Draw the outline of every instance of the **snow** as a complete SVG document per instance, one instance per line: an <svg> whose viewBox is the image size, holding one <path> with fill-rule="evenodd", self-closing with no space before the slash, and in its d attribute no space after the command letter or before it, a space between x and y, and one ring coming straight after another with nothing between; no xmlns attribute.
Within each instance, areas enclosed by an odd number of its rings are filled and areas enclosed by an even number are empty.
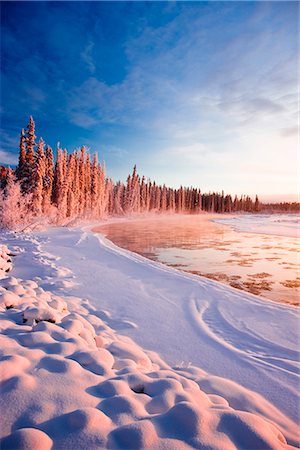
<svg viewBox="0 0 300 450"><path fill-rule="evenodd" d="M215 219L213 220L216 222L231 226L236 230L254 233L267 234L291 237L300 237L300 220L298 214L254 214L242 214L234 217Z"/></svg>
<svg viewBox="0 0 300 450"><path fill-rule="evenodd" d="M4 277L5 277L6 273L7 273L12 269L11 256L7 247L7 246L2 244L0 247L0 279Z"/></svg>
<svg viewBox="0 0 300 450"><path fill-rule="evenodd" d="M138 448L167 449L209 448L226 450L238 448L261 449L285 449L287 440L290 446L297 446L299 441L298 416L299 402L298 398L299 376L298 330L299 320L297 308L268 301L206 279L180 272L118 248L103 237L92 233L89 228L54 228L32 234L2 233L1 259L13 259L0 270L0 337L1 359L0 365L1 385L0 409L2 413L1 448L28 449Z"/></svg>

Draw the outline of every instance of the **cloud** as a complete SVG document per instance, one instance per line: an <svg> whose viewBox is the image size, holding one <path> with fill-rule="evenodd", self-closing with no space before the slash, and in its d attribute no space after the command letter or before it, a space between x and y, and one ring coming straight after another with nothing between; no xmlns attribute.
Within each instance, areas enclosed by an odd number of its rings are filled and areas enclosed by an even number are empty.
<svg viewBox="0 0 300 450"><path fill-rule="evenodd" d="M69 118L73 124L74 124L82 128L90 128L96 125L97 125L97 119L91 115L81 110L71 110L69 114Z"/></svg>
<svg viewBox="0 0 300 450"><path fill-rule="evenodd" d="M118 146L110 145L102 145L101 148L101 154L105 157L109 156L113 156L117 158L120 158L125 156L128 154L128 150L127 150L124 148Z"/></svg>
<svg viewBox="0 0 300 450"><path fill-rule="evenodd" d="M16 165L18 161L18 156L16 155L1 149L0 150L0 164L9 165Z"/></svg>
<svg viewBox="0 0 300 450"><path fill-rule="evenodd" d="M30 104L30 108L32 111L36 111L40 110L43 104L45 104L47 97L46 93L40 88L36 86L30 85L24 85L24 93L26 94L26 98L29 99Z"/></svg>
<svg viewBox="0 0 300 450"><path fill-rule="evenodd" d="M18 152L19 144L18 134L12 134L12 135L3 130L1 130L1 134L0 138L1 142L0 155L0 164L10 165L14 165L16 164L18 160L18 155L15 153Z"/></svg>
<svg viewBox="0 0 300 450"><path fill-rule="evenodd" d="M186 164L190 165L202 163L203 165L203 159L207 157L211 152L207 146L202 143L193 143L195 144L190 144L179 146L174 146L161 149L159 153L160 161L164 162L169 163L172 158L181 164Z"/></svg>
<svg viewBox="0 0 300 450"><path fill-rule="evenodd" d="M299 127L297 126L294 126L290 127L281 129L281 136L289 138L289 137L298 136L299 131Z"/></svg>
<svg viewBox="0 0 300 450"><path fill-rule="evenodd" d="M92 74L95 72L96 66L95 68L95 63L92 54L95 43L91 41L89 41L84 50L80 55L83 61L85 62L90 73Z"/></svg>
<svg viewBox="0 0 300 450"><path fill-rule="evenodd" d="M209 186L209 177L217 184L217 176L229 176L241 166L236 162L242 160L254 173L260 169L250 164L253 158L258 158L260 167L271 172L290 164L272 154L286 155L291 147L286 138L294 136L297 105L297 5L290 2L276 4L255 2L204 2L176 3L146 2L134 3L128 8L123 4L72 2L41 2L36 8L43 8L43 14L33 14L28 27L30 34L17 26L23 13L22 6L15 7L12 15L14 24L3 36L11 42L3 59L5 63L3 80L5 124L22 123L34 109L39 113L36 118L56 140L58 127L64 141L88 142L92 148L101 142L111 146L103 149L112 165L121 166L123 147L131 149L122 163L123 167L134 159L140 166L146 159L148 166L164 164L162 177L167 176L170 166L178 178L185 178L186 182L201 173ZM16 151L18 142L12 145L3 145L4 151ZM265 155L267 163L261 162L261 154ZM254 175L248 183L256 183ZM274 151L273 140L277 146Z"/></svg>
<svg viewBox="0 0 300 450"><path fill-rule="evenodd" d="M200 139L215 139L218 134L243 133L248 129L264 127L274 131L279 120L283 128L291 127L292 113L291 96L297 84L297 77L291 77L295 70L295 50L287 45L290 31L285 22L291 13L283 13L275 28L265 26L265 21L274 14L272 8L241 6L222 4L217 18L214 8L209 4L200 9L196 4L186 8L179 6L178 13L160 26L153 25L145 18L139 32L125 41L124 46L128 60L126 77L122 81L110 85L93 75L69 91L67 105L69 121L85 128L91 128L97 124L116 124L150 131L162 139L173 139L188 140L190 144ZM245 14L240 21L235 21L235 28L225 25L235 14ZM89 43L84 54L89 56L92 48ZM223 25L220 32L220 20Z"/></svg>

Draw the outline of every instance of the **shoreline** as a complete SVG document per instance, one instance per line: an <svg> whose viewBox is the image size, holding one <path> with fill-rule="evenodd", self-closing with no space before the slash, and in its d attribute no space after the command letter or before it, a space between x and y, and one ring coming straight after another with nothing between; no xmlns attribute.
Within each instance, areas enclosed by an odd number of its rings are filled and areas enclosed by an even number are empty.
<svg viewBox="0 0 300 450"><path fill-rule="evenodd" d="M91 232L105 236L117 246L145 257L149 260L159 262L169 267L176 268L186 273L191 273L261 297L265 300L299 307L299 295L297 291L297 278L293 286L290 280L297 276L295 265L294 256L286 250L286 255L281 256L281 263L276 249L279 244L275 242L276 236L280 241L295 240L295 237L263 233L260 229L256 232L252 230L240 230L234 221L245 216L212 214L205 213L200 215L159 215L126 217L102 223L88 228ZM209 249L209 258L205 264L198 258L207 257L207 249ZM184 231L186 237L181 246L181 235ZM252 224L253 215L246 215L246 224L249 217ZM166 227L170 227L170 233L166 233ZM150 225L156 231L150 232ZM232 240L232 247L227 246ZM194 225L195 231L190 231ZM215 252L220 246L220 252ZM145 241L142 239L145 232ZM273 264L276 259L280 261ZM289 273L284 269L289 268ZM228 221L222 224L222 220ZM173 229L179 230L173 233ZM290 259L290 267L287 263ZM287 243L282 245L293 245ZM192 252L188 253L189 248Z"/></svg>
<svg viewBox="0 0 300 450"><path fill-rule="evenodd" d="M207 445L213 448L229 448L241 445L238 432L242 432L247 445L254 449L263 442L264 448L274 450L286 448L286 437L290 449L297 445L297 429L294 423L260 395L228 379L209 374L200 366L183 365L171 368L156 352L146 350L118 332L118 323L129 326L135 325L123 318L121 322L107 310L96 307L83 297L70 296L68 281L75 275L70 268L63 267L55 253L46 252L47 241L39 235L32 236L6 236L6 241L14 251L12 275L16 275L22 259L27 261L34 275L44 271L43 277L35 276L31 280L5 276L0 283L0 299L4 308L0 307L0 334L2 358L0 362L2 387L1 409L6 405L0 438L2 448L34 448L38 450L65 449L81 448L98 449L147 448L157 450L167 448L182 449ZM52 230L61 243L69 240L69 230ZM3 246L1 256L5 262L2 270L11 270L7 248ZM45 279L54 280L50 291L45 291L42 286ZM76 245L82 245L90 235L83 235ZM51 272L55 267L56 277ZM207 431L203 434L203 425Z"/></svg>
<svg viewBox="0 0 300 450"><path fill-rule="evenodd" d="M247 329L259 326L258 336L273 335L273 327L268 327L268 318L271 310L275 312L278 340L284 335L283 325L299 312L297 307L267 301L256 296L234 289L229 289L226 285L175 270L119 248L108 241L78 230L71 230L71 240L76 243L74 249L69 246L59 253L63 264L74 268L74 256L78 251L83 252L84 264L88 264L88 270L80 264L80 269L75 271L76 277L84 280L85 294L93 303L96 308L100 307L109 310L116 318L128 320L133 326L121 330L128 336L132 338L145 348L157 351L171 364L178 363L199 365L206 371L231 378L256 391L261 392L261 377L265 378L263 364L258 379L256 371L249 370L253 363L240 366L236 358L240 352L239 348L252 346L252 332L245 342L242 330L238 324L241 319L247 324ZM217 336L228 319L219 321L228 308L232 311L230 320L238 336L242 333L240 338L234 341L234 346L223 353L227 330L221 340ZM286 390L291 381L279 381L285 372L279 372L276 390L269 392L273 401L281 404L284 410L289 395L286 391L281 400L281 389ZM207 313L215 315L214 324L208 325L213 333L207 340L206 323ZM88 253L97 251L97 262L89 258ZM81 291L81 287L71 289L76 296ZM163 317L168 317L168 326L161 322ZM99 288L92 286L96 279L100 281ZM289 329L298 329L296 324L289 323ZM50 242L50 249L58 250L58 247ZM195 299L200 311L194 311ZM286 411L290 412L295 399L291 403ZM260 316L259 321L256 316L259 310ZM159 338L163 332L164 340ZM98 249L96 241L101 245ZM202 317L203 322L197 322ZM227 361L229 354L233 355ZM179 336L177 330L181 330Z"/></svg>

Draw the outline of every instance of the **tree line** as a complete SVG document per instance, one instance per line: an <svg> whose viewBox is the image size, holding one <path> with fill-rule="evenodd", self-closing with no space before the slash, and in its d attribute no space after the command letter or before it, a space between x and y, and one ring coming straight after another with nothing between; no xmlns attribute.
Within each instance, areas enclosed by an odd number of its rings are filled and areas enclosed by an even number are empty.
<svg viewBox="0 0 300 450"><path fill-rule="evenodd" d="M280 202L276 203L265 203L261 204L261 210L266 213L277 213L275 212L284 213L299 213L300 211L300 206L299 202Z"/></svg>
<svg viewBox="0 0 300 450"><path fill-rule="evenodd" d="M135 165L132 173L128 177L126 183L120 182L114 183L111 178L106 177L105 165L98 162L96 153L91 157L84 146L70 153L58 147L55 161L51 146L46 145L41 137L36 143L35 126L34 120L31 116L26 130L21 130L19 149L19 161L15 170L2 168L0 172L0 193L1 197L0 218L2 225L10 226L31 221L35 217L44 217L56 223L62 223L78 218L95 219L110 215L119 215L136 213L159 212L186 213L198 213L202 211L222 213L243 211L248 212L258 212L261 206L257 196L254 201L248 196L234 197L216 192L202 193L200 189L191 187L182 187L175 189L163 185L159 185L144 177L139 177Z"/></svg>

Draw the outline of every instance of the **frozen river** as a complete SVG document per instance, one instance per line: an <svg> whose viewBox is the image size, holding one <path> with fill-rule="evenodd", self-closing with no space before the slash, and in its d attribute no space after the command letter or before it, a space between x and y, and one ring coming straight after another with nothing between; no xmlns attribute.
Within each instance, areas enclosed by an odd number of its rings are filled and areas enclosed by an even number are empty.
<svg viewBox="0 0 300 450"><path fill-rule="evenodd" d="M98 230L118 246L173 267L222 282L236 288L250 292L276 301L295 305L299 304L300 283L299 262L299 244L297 238L297 234L299 226L298 219L295 215L268 216L264 215L247 215L234 218L223 217L212 220L212 216L196 215L172 215L138 219L113 223L99 227Z"/></svg>

